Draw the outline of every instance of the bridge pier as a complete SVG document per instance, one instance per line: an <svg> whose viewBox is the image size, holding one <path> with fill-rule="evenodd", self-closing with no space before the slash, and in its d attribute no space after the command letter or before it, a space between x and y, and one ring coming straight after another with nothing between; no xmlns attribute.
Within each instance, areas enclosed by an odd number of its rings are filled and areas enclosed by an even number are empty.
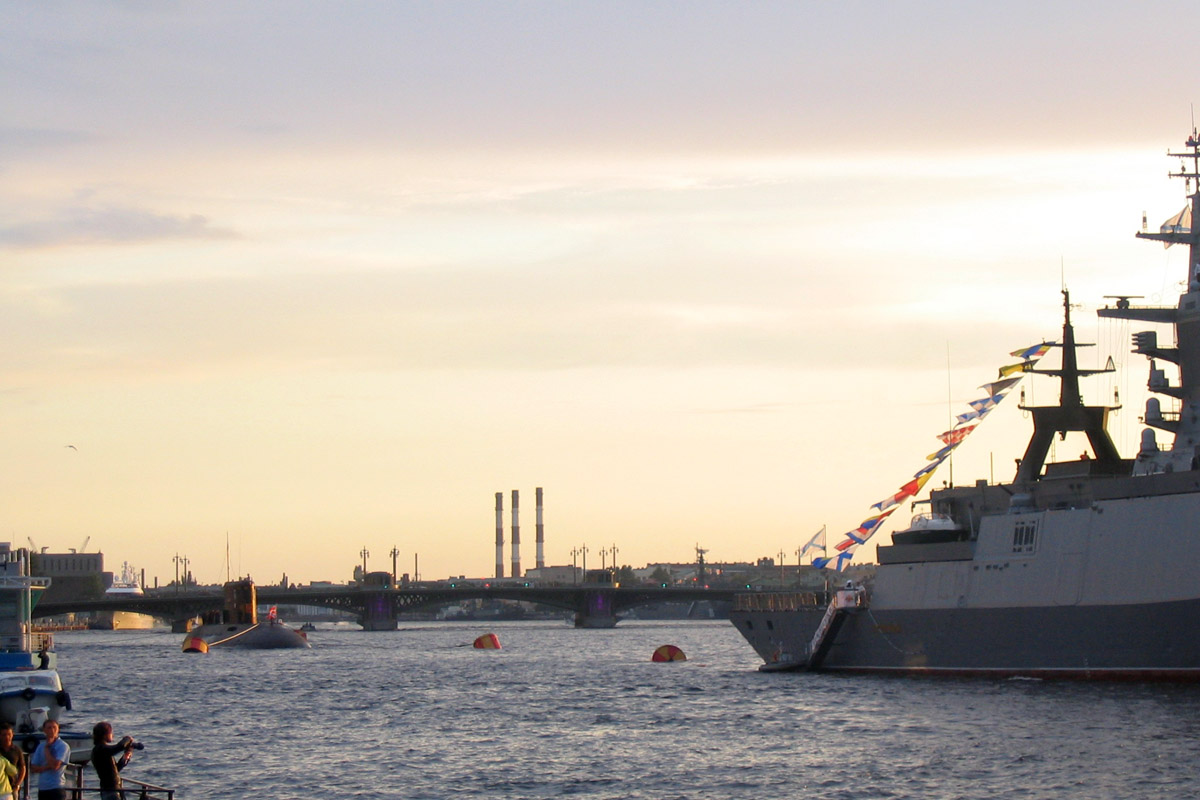
<svg viewBox="0 0 1200 800"><path fill-rule="evenodd" d="M365 631L389 631L397 629L397 615L391 597L392 592L390 590L383 592L371 592L365 598L364 610L358 621Z"/></svg>
<svg viewBox="0 0 1200 800"><path fill-rule="evenodd" d="M617 618L613 610L613 599L611 591L599 590L597 591L589 591L584 594L584 609L575 613L574 624L575 628L614 628L617 622Z"/></svg>

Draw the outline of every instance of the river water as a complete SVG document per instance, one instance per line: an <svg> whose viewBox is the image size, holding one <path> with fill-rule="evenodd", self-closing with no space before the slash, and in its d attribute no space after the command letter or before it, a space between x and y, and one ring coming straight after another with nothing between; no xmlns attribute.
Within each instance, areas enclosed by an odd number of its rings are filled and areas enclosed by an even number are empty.
<svg viewBox="0 0 1200 800"><path fill-rule="evenodd" d="M623 622L614 630L575 630L560 622L407 623L397 632L321 631L310 633L311 651L215 650L206 655L180 653L181 636L163 631L77 632L57 634L60 672L73 699L72 728L87 728L103 718L146 744L125 774L176 789L180 798L511 798L708 798L860 800L864 798L1181 798L1200 792L1200 686L859 677L758 673L756 656L728 622ZM689 656L687 662L651 663L651 653L660 644L676 644ZM498 634L501 651L474 650L470 642L485 631Z"/></svg>

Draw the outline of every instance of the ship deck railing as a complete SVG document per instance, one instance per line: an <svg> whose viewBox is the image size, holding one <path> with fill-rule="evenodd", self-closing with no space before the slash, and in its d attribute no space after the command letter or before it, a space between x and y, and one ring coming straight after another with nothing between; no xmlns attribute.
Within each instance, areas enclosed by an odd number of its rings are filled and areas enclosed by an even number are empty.
<svg viewBox="0 0 1200 800"><path fill-rule="evenodd" d="M51 584L51 578L43 576L24 576L4 574L0 574L0 589L14 589L34 588L43 589L48 588Z"/></svg>
<svg viewBox="0 0 1200 800"><path fill-rule="evenodd" d="M825 607L828 602L826 592L786 592L774 591L735 594L733 601L733 610L747 612L765 612L792 611Z"/></svg>
<svg viewBox="0 0 1200 800"><path fill-rule="evenodd" d="M49 651L54 650L54 640L53 633L49 632L36 631L27 633L0 634L0 653L35 653L44 648Z"/></svg>
<svg viewBox="0 0 1200 800"><path fill-rule="evenodd" d="M89 800L100 797L102 789L97 785L87 785L85 775L95 778L94 771L85 769L84 765L71 763L67 765L65 793L68 800ZM125 800L174 800L176 790L158 786L133 779L122 775L122 789L118 790ZM20 788L18 800L28 800L31 796L36 797L37 789L31 788L31 784L36 784L37 778L31 773L27 773L26 779Z"/></svg>

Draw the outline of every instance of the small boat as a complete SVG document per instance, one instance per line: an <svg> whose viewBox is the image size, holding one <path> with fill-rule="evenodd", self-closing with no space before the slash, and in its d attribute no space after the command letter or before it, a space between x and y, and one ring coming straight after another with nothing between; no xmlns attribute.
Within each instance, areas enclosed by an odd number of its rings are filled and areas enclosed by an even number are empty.
<svg viewBox="0 0 1200 800"><path fill-rule="evenodd" d="M63 688L57 670L25 668L17 671L0 671L0 718L13 724L15 728L27 732L38 730L47 719L58 720L64 710L69 710L71 706L70 696Z"/></svg>
<svg viewBox="0 0 1200 800"><path fill-rule="evenodd" d="M315 631L317 630L315 625L311 622L306 622L301 625L299 630L304 633Z"/></svg>
<svg viewBox="0 0 1200 800"><path fill-rule="evenodd" d="M71 709L71 697L64 689L56 667L57 662L52 633L35 631L32 625L32 609L50 583L51 578L29 576L25 551L0 551L0 720L14 726L14 740L27 752L31 752L43 737L41 726L49 719L61 723L60 736L71 746L74 760L86 760L90 751L90 734L67 729L63 714Z"/></svg>
<svg viewBox="0 0 1200 800"><path fill-rule="evenodd" d="M311 648L303 632L293 629L277 618L273 607L265 622L257 619L257 597L254 582L248 578L226 583L224 587L224 609L204 614L201 625L186 633L182 646L183 651L203 653L214 647L237 647L258 649Z"/></svg>
<svg viewBox="0 0 1200 800"><path fill-rule="evenodd" d="M18 732L38 730L46 719L58 720L63 711L70 708L70 697L63 689L56 667L52 633L34 633L31 621L32 608L50 583L50 578L28 576L25 560L18 553L0 553L0 719L14 725Z"/></svg>

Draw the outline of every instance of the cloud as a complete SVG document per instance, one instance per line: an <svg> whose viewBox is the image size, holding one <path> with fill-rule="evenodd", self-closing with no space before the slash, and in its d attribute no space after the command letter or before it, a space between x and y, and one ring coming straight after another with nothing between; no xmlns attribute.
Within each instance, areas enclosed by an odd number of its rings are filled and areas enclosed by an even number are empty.
<svg viewBox="0 0 1200 800"><path fill-rule="evenodd" d="M160 214L134 208L110 207L98 208L76 207L65 210L53 218L0 226L0 248L20 249L53 247L67 245L123 244L169 240L222 239L237 238L232 230L216 227L202 214L176 215Z"/></svg>
<svg viewBox="0 0 1200 800"><path fill-rule="evenodd" d="M394 272L225 276L186 280L92 283L5 294L0 300L0 334L14 345L6 370L28 375L45 371L74 376L106 374L139 380L167 381L198 376L324 373L499 372L533 373L580 369L628 370L777 369L809 374L869 370L893 371L944 366L946 342L953 340L956 352L985 364L987 374L1008 350L1026 343L1032 334L1018 325L963 326L961 315L944 313L898 323L883 306L847 316L846 309L797 308L787 296L745 297L735 303L670 292L670 283L630 285L615 292L612 283L633 283L631 274L613 270L558 281L548 274L426 269Z"/></svg>
<svg viewBox="0 0 1200 800"><path fill-rule="evenodd" d="M55 150L68 147L72 147L97 141L99 138L85 131L68 129L0 127L0 146L10 158L18 154L46 150Z"/></svg>
<svg viewBox="0 0 1200 800"><path fill-rule="evenodd" d="M1023 2L982 7L906 1L883 9L862 1L846 4L770 3L748 7L723 3L661 3L370 4L352 9L320 3L291 3L285 16L272 9L214 2L186 8L65 2L27 14L9 10L0 31L0 66L17 78L6 86L8 111L47 126L85 124L139 150L166 142L189 152L202 143L224 147L238 130L287 132L287 139L319 143L384 141L398 147L610 147L658 152L720 148L877 148L883 140L936 148L950 142L1061 141L1068 136L1122 138L1149 133L1154 114L1114 114L1134 93L1145 110L1177 107L1176 85L1160 76L1188 73L1188 53L1157 47L1157 21L1188 9L1148 14L1125 8L1087 9L1088 35L1079 35L1080 8ZM1112 52L1147 54L1145 58L1105 59Z"/></svg>

